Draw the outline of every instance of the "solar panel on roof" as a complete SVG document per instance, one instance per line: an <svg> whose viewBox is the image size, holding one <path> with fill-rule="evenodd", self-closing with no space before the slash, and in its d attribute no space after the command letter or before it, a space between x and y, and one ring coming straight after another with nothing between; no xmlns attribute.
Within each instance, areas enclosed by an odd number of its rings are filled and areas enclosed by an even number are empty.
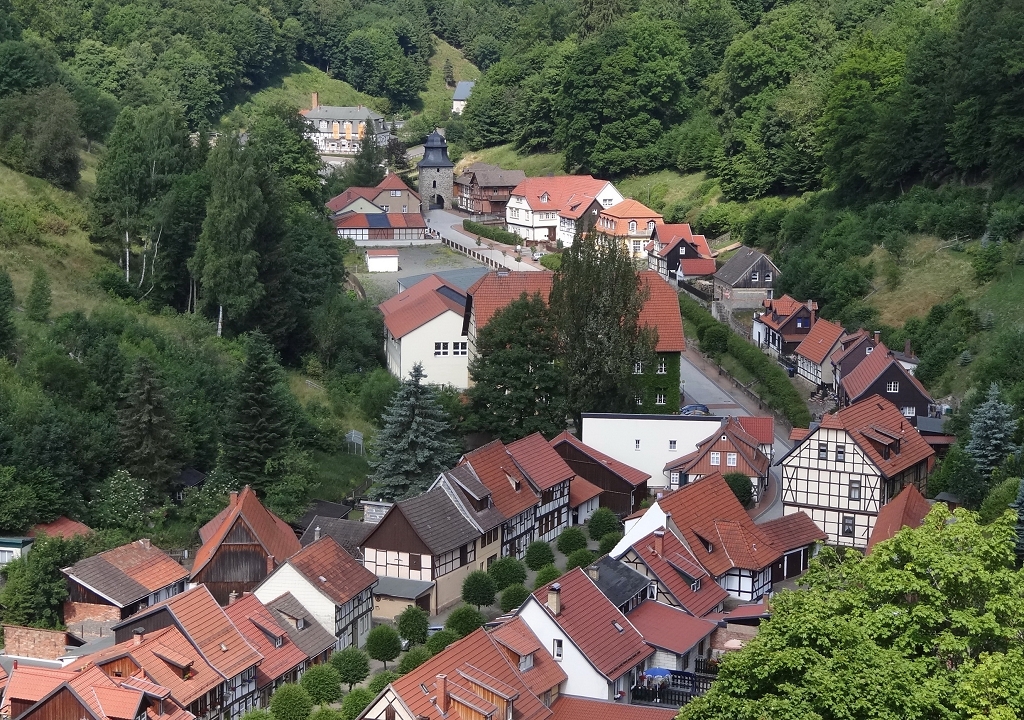
<svg viewBox="0 0 1024 720"><path fill-rule="evenodd" d="M386 214L380 213L378 214L368 214L366 217L368 226L371 228L387 228L391 227L389 220Z"/></svg>

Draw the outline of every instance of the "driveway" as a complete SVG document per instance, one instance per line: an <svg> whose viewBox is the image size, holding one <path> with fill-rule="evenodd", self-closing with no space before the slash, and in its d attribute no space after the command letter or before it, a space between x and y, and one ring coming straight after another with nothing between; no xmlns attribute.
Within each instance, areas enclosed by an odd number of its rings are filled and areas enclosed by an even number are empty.
<svg viewBox="0 0 1024 720"><path fill-rule="evenodd" d="M472 256L480 256L485 264L495 267L506 267L513 270L534 271L545 270L540 264L532 260L528 253L523 255L521 260L517 261L515 247L481 238L464 230L462 224L465 216L448 210L434 208L427 211L424 215L428 228L437 232L450 242L460 247Z"/></svg>
<svg viewBox="0 0 1024 720"><path fill-rule="evenodd" d="M371 273L361 272L356 274L371 300L378 303L398 293L398 279L424 274L460 268L482 267L483 264L440 243L430 245L398 246L399 256L399 271L392 273Z"/></svg>

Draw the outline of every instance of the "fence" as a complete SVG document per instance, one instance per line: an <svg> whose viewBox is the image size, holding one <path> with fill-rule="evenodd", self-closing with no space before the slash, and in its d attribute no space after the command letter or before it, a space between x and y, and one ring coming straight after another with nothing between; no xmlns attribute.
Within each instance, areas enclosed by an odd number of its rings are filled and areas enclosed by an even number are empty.
<svg viewBox="0 0 1024 720"><path fill-rule="evenodd" d="M443 244L478 261L496 269L506 269L507 266L480 252L467 247L461 244L442 236L441 240Z"/></svg>
<svg viewBox="0 0 1024 720"><path fill-rule="evenodd" d="M695 672L670 670L669 681L667 685L652 687L635 686L631 692L631 699L633 703L647 704L656 704L681 707L693 699L706 693L717 676L718 670L717 666L702 658L698 658L695 663Z"/></svg>

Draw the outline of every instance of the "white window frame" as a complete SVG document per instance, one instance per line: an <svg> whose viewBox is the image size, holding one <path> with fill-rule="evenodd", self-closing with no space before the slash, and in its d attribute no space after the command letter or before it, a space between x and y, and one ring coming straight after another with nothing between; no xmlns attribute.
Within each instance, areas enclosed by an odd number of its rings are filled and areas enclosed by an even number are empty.
<svg viewBox="0 0 1024 720"><path fill-rule="evenodd" d="M764 276L764 282L769 283L772 281L772 274L770 271L766 271L765 275Z"/></svg>
<svg viewBox="0 0 1024 720"><path fill-rule="evenodd" d="M899 393L899 381L888 381L886 384L886 393Z"/></svg>
<svg viewBox="0 0 1024 720"><path fill-rule="evenodd" d="M563 641L557 638L553 639L552 650L552 656L555 661L561 662L563 658Z"/></svg>
<svg viewBox="0 0 1024 720"><path fill-rule="evenodd" d="M468 354L468 343L464 341L454 341L452 344L452 356L464 356Z"/></svg>
<svg viewBox="0 0 1024 720"><path fill-rule="evenodd" d="M642 361L634 362L633 374L638 375L643 373L643 365Z"/></svg>
<svg viewBox="0 0 1024 720"><path fill-rule="evenodd" d="M658 374L667 374L667 364L666 359L663 357L659 359L659 360L656 372Z"/></svg>
<svg viewBox="0 0 1024 720"><path fill-rule="evenodd" d="M669 450L674 452L677 448L677 441L675 440L669 440Z"/></svg>
<svg viewBox="0 0 1024 720"><path fill-rule="evenodd" d="M900 409L903 415L908 418L912 418L916 417L916 407L912 406L905 406Z"/></svg>
<svg viewBox="0 0 1024 720"><path fill-rule="evenodd" d="M751 282L759 282L759 272L757 271L752 271L751 276Z"/></svg>
<svg viewBox="0 0 1024 720"><path fill-rule="evenodd" d="M635 443L635 451L640 451L641 449L641 440L636 438Z"/></svg>
<svg viewBox="0 0 1024 720"><path fill-rule="evenodd" d="M631 233L635 233L637 229L637 222L635 221L630 221L629 224L629 232Z"/></svg>
<svg viewBox="0 0 1024 720"><path fill-rule="evenodd" d="M729 452L727 455L727 467L737 467L737 453Z"/></svg>
<svg viewBox="0 0 1024 720"><path fill-rule="evenodd" d="M390 196L393 197L401 197L401 191L399 190L391 190L390 192Z"/></svg>
<svg viewBox="0 0 1024 720"><path fill-rule="evenodd" d="M710 464L713 466L721 466L721 453L716 451L710 452Z"/></svg>
<svg viewBox="0 0 1024 720"><path fill-rule="evenodd" d="M657 390L655 396L655 405L666 405L666 393L662 390Z"/></svg>
<svg viewBox="0 0 1024 720"><path fill-rule="evenodd" d="M434 355L437 356L449 356L449 342L435 342Z"/></svg>

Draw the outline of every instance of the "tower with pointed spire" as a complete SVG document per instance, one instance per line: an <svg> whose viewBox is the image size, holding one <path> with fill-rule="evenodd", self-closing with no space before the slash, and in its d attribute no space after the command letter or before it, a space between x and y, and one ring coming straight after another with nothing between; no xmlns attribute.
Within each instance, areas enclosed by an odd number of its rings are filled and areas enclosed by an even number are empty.
<svg viewBox="0 0 1024 720"><path fill-rule="evenodd" d="M422 159L417 165L419 172L418 187L421 201L431 207L450 208L454 206L453 192L454 180L454 165L448 157L447 144L445 139L437 129L427 137L424 146L424 154Z"/></svg>

